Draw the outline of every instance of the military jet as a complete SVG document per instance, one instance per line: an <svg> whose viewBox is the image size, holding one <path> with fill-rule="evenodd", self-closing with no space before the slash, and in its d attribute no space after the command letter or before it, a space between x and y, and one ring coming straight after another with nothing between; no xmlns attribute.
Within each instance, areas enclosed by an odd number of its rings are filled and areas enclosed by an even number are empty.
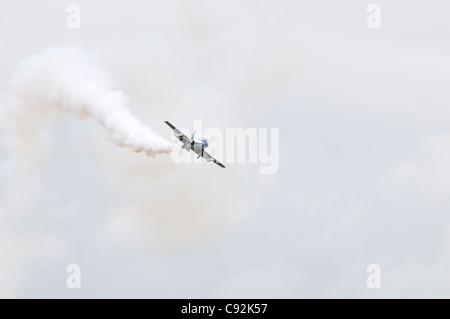
<svg viewBox="0 0 450 319"><path fill-rule="evenodd" d="M208 162L213 162L220 166L220 167L225 168L225 166L205 151L204 149L208 147L208 143L206 139L202 139L199 141L195 140L195 130L194 132L191 138L190 138L185 135L168 121L164 121L173 131L174 135L179 141L183 143L182 148L188 151L191 150L199 156L196 158L203 157Z"/></svg>

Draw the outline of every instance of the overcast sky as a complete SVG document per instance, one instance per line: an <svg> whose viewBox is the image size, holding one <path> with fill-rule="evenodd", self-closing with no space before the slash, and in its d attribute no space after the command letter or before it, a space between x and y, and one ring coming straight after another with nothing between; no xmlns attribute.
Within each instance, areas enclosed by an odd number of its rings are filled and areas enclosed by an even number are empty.
<svg viewBox="0 0 450 319"><path fill-rule="evenodd" d="M129 1L125 3L105 1L79 1L81 28L67 28L67 1L4 1L0 15L0 37L2 44L0 67L0 94L6 95L8 81L16 65L24 58L53 45L77 46L109 71L118 88L128 95L131 113L168 140L172 132L162 121L191 129L195 120L202 120L203 128L279 128L280 167L276 174L260 174L260 163L228 164L226 170L211 164L174 164L169 153L149 157L118 147L109 141L105 130L92 119L81 121L69 115L61 116L52 130L48 149L28 171L14 161L17 156L3 137L0 141L0 297L57 297L220 298L311 298L450 297L450 98L447 87L450 82L449 1L379 1L381 29L367 28L368 3L354 0L290 1ZM69 289L66 284L68 264L81 266L81 289ZM378 264L381 270L381 289L369 289L366 283L369 264ZM7 129L5 114L0 117L1 137ZM17 184L35 183L17 190Z"/></svg>

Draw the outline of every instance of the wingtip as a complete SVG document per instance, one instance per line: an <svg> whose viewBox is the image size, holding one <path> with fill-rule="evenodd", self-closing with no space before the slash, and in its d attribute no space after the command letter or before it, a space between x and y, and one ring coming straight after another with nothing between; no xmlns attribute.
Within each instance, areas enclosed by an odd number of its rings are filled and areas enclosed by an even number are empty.
<svg viewBox="0 0 450 319"><path fill-rule="evenodd" d="M221 163L216 161L214 162L219 166L223 168L227 168Z"/></svg>
<svg viewBox="0 0 450 319"><path fill-rule="evenodd" d="M174 126L168 121L164 121L171 129L175 130L176 129L175 126Z"/></svg>

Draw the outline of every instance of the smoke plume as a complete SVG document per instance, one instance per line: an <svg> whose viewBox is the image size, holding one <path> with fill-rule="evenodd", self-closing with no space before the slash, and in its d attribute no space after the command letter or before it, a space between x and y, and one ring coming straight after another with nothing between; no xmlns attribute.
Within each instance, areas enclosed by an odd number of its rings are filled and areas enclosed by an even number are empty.
<svg viewBox="0 0 450 319"><path fill-rule="evenodd" d="M6 195L7 210L11 213L24 213L32 211L43 193L43 187L41 178L43 165L48 158L55 125L59 117L65 114L71 114L80 119L93 118L106 129L110 140L117 145L152 156L158 153L169 153L173 144L161 137L149 127L144 125L132 115L128 107L128 98L123 92L115 88L111 74L76 47L53 46L28 57L21 61L12 74L6 94L1 102L0 112L5 132L3 136L6 148L10 151L9 162L12 179ZM27 194L27 200L23 201L23 194Z"/></svg>
<svg viewBox="0 0 450 319"><path fill-rule="evenodd" d="M109 73L97 64L76 47L64 47L56 46L44 50L38 54L30 56L22 60L14 72L9 85L5 108L9 118L12 119L15 132L22 131L26 134L33 130L28 127L24 127L19 119L34 117L36 121L41 121L41 117L46 117L51 114L58 115L69 113L82 119L93 118L107 130L109 139L119 146L129 148L137 152L143 152L149 156L153 156L158 153L167 153L171 151L172 143L161 137L149 127L144 125L129 112L127 96L121 91L115 89Z"/></svg>

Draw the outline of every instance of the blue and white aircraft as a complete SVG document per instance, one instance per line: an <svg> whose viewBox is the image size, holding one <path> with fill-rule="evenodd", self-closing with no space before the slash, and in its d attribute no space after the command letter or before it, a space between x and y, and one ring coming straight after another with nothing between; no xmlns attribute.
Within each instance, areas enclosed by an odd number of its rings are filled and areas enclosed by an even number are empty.
<svg viewBox="0 0 450 319"><path fill-rule="evenodd" d="M174 135L179 141L183 143L182 148L188 151L191 150L198 155L198 159L201 155L208 162L213 162L220 166L220 167L225 168L225 166L205 151L204 149L208 147L208 143L206 139L202 139L199 141L195 141L195 130L194 132L191 138L190 138L185 135L168 121L164 121L173 131Z"/></svg>

